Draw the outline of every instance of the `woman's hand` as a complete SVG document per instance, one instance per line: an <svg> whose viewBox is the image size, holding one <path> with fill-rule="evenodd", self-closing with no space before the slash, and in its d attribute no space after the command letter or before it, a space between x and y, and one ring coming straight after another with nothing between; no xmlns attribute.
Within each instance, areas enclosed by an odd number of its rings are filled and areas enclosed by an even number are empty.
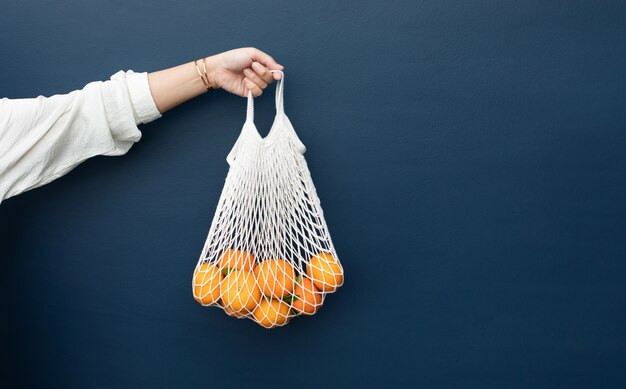
<svg viewBox="0 0 626 389"><path fill-rule="evenodd" d="M275 79L278 80L282 77L279 72L270 72L270 70L282 70L285 68L276 62L271 56L258 49L251 47L230 50L206 58L207 66L207 75L211 84L215 88L221 88L229 92L242 97L246 97L250 89L254 97L260 96L265 88Z"/></svg>
<svg viewBox="0 0 626 389"><path fill-rule="evenodd" d="M272 72L268 70L284 70L283 66L279 64L269 55L255 48L247 47L228 51L205 58L207 75L211 84L215 89L220 88L242 97L247 97L248 89L252 91L253 96L257 97L274 79L279 80L282 74L276 72ZM198 74L194 60L171 68L148 73L148 80L153 98L159 112L163 113L180 104L192 98L207 92L203 80ZM198 62L199 68L203 71L202 58Z"/></svg>

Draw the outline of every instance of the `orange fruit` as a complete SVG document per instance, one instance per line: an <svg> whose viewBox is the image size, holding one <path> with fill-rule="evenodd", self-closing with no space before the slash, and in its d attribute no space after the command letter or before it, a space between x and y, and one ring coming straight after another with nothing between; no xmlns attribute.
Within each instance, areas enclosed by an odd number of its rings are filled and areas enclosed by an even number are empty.
<svg viewBox="0 0 626 389"><path fill-rule="evenodd" d="M289 312L290 308L289 304L279 300L263 298L259 305L254 309L253 314L254 319L262 326L266 328L271 328L285 324L289 321Z"/></svg>
<svg viewBox="0 0 626 389"><path fill-rule="evenodd" d="M253 272L241 270L232 270L222 281L220 288L222 303L231 313L240 313L245 314L254 309L261 299L261 292L257 284Z"/></svg>
<svg viewBox="0 0 626 389"><path fill-rule="evenodd" d="M218 267L208 263L203 263L196 267L194 273L193 282L193 292L195 300L204 305L208 305L217 302L220 297L220 283L223 278L222 274Z"/></svg>
<svg viewBox="0 0 626 389"><path fill-rule="evenodd" d="M237 312L228 307L224 307L223 309L227 315L234 317L239 318L246 316L248 313L247 311L243 311Z"/></svg>
<svg viewBox="0 0 626 389"><path fill-rule="evenodd" d="M221 270L228 269L226 273L231 270L234 269L249 271L253 270L254 262L254 256L250 253L246 251L242 250L232 249L226 249L222 254L218 262L218 266Z"/></svg>
<svg viewBox="0 0 626 389"><path fill-rule="evenodd" d="M294 283L296 277L294 267L288 262L281 259L267 259L257 265L254 269L254 271L262 293L269 297L281 298L289 294L293 291Z"/></svg>
<svg viewBox="0 0 626 389"><path fill-rule="evenodd" d="M326 252L322 252L312 257L307 267L307 273L317 288L318 289L323 292L334 292L343 282L343 270L341 266L331 253Z"/></svg>
<svg viewBox="0 0 626 389"><path fill-rule="evenodd" d="M307 277L299 276L293 293L294 297L292 303L292 307L297 313L313 315L321 306L323 299L322 293L317 289L312 281Z"/></svg>

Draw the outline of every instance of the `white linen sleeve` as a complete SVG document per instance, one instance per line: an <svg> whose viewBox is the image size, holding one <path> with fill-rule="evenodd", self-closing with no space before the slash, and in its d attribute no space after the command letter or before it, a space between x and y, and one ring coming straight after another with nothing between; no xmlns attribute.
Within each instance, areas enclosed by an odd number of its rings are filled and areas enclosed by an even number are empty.
<svg viewBox="0 0 626 389"><path fill-rule="evenodd" d="M151 95L146 72L140 73L120 70L105 81L92 81L81 89L65 94L57 94L49 97L41 96L34 98L11 99L5 98L0 99L0 201L45 184L67 173L88 158L99 155L116 156L126 154L135 142L139 141L142 135L137 125L147 123L162 117Z"/></svg>

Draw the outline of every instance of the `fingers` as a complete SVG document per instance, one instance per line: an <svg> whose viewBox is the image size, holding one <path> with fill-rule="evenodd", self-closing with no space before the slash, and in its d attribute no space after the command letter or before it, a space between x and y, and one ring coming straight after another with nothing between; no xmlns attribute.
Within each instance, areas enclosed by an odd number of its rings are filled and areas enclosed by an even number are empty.
<svg viewBox="0 0 626 389"><path fill-rule="evenodd" d="M278 80L281 79L281 74L277 72L270 72L270 69L275 70L283 70L285 67L279 64L270 56L262 51L255 48L252 48L251 58L253 62L250 68L246 68L243 72L245 77L244 82L246 88L251 91L254 97L260 96L265 88L274 80Z"/></svg>
<svg viewBox="0 0 626 389"><path fill-rule="evenodd" d="M273 80L272 72L266 67L262 65L258 62L253 62L251 66L254 71L268 84L272 82Z"/></svg>
<svg viewBox="0 0 626 389"><path fill-rule="evenodd" d="M258 49L254 48L251 56L252 60L258 62L263 65L269 69L283 70L285 67L279 64L269 55Z"/></svg>
<svg viewBox="0 0 626 389"><path fill-rule="evenodd" d="M271 73L265 67L261 65L256 62L252 63L252 70L249 68L244 69L244 74L246 78L258 85L262 89L266 87L271 81Z"/></svg>
<svg viewBox="0 0 626 389"><path fill-rule="evenodd" d="M262 89L258 85L246 78L244 78L244 83L247 89L245 92L245 96L244 97L248 95L248 90L252 92L253 97L257 97L261 95L262 93Z"/></svg>

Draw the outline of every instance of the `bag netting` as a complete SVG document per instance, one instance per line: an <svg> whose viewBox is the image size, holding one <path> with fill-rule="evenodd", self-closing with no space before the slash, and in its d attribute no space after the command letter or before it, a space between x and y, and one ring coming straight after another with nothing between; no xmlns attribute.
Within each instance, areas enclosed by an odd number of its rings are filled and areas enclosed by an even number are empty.
<svg viewBox="0 0 626 389"><path fill-rule="evenodd" d="M304 157L305 149L283 109L284 72L279 71L282 75L276 86L276 115L268 135L263 139L254 125L253 93L248 93L247 117L240 134L227 158L229 169L208 235L193 276L192 286L194 298L203 305L220 307L229 315L240 318L248 318L267 328L281 326L297 315L313 315L322 305L327 293L333 292L343 284L343 270L331 239L320 203Z"/></svg>

